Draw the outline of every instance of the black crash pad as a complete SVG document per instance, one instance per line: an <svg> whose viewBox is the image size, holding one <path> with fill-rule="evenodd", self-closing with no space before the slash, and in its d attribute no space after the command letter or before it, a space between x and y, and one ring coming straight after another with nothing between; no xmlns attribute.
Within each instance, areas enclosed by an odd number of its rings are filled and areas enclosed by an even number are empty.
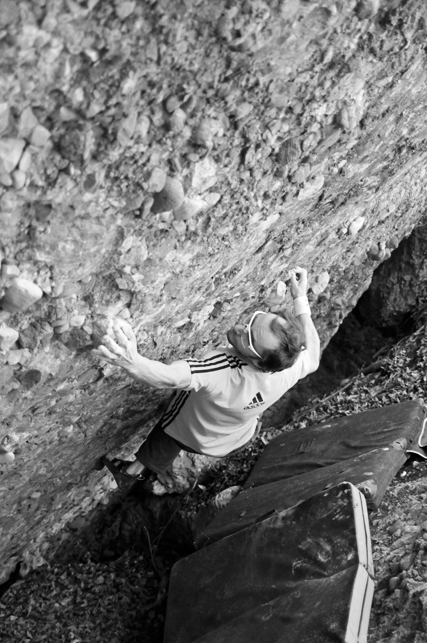
<svg viewBox="0 0 427 643"><path fill-rule="evenodd" d="M345 481L350 482L361 489L370 504L378 507L390 482L407 459L407 453L396 445L396 447L387 447L375 450L344 461L303 474L244 490L240 493L220 511L206 527L196 535L195 544L197 548L208 545L251 525L274 511L279 511L293 506L328 488Z"/></svg>
<svg viewBox="0 0 427 643"><path fill-rule="evenodd" d="M373 592L373 583L365 569L359 566L353 566L330 577L306 581L296 585L294 589L276 599L255 608L194 640L193 643L322 643L328 642L365 643Z"/></svg>
<svg viewBox="0 0 427 643"><path fill-rule="evenodd" d="M246 488L268 484L276 481L314 471L374 450L394 444L408 451L417 444L426 416L425 407L417 401L410 400L402 403L374 409L365 412L337 418L312 427L283 434L271 441L256 464L244 486Z"/></svg>
<svg viewBox="0 0 427 643"><path fill-rule="evenodd" d="M353 643L365 641L373 590L371 549L365 499L352 484L344 483L284 511L276 512L271 516L181 560L172 568L168 601L164 643L210 643L222 641L269 643L284 641L291 643L325 643L339 640Z"/></svg>

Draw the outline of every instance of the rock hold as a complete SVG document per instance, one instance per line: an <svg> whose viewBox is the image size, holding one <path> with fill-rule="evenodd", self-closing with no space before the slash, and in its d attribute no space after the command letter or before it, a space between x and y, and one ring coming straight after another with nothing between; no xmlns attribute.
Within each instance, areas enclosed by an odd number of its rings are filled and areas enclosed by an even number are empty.
<svg viewBox="0 0 427 643"><path fill-rule="evenodd" d="M6 291L4 296L0 301L0 306L5 310L12 313L26 310L36 302L43 296L43 291L39 286L28 280L23 278L15 278L11 285Z"/></svg>
<svg viewBox="0 0 427 643"><path fill-rule="evenodd" d="M213 144L213 135L211 123L209 119L203 119L196 127L193 134L193 139L195 144L208 149L212 148Z"/></svg>
<svg viewBox="0 0 427 643"><path fill-rule="evenodd" d="M165 108L167 112L172 114L174 111L180 107L180 101L178 97L174 95L171 95L166 99L165 104Z"/></svg>
<svg viewBox="0 0 427 643"><path fill-rule="evenodd" d="M0 134L2 134L7 128L9 124L10 110L9 106L7 102L3 102L5 103L0 103Z"/></svg>
<svg viewBox="0 0 427 643"><path fill-rule="evenodd" d="M15 459L15 456L13 452L0 450L0 463L9 464L13 463Z"/></svg>
<svg viewBox="0 0 427 643"><path fill-rule="evenodd" d="M5 325L3 322L0 326L0 350L6 352L15 344L19 337L19 333L14 329Z"/></svg>
<svg viewBox="0 0 427 643"><path fill-rule="evenodd" d="M167 177L165 184L162 190L154 195L154 201L151 209L153 213L160 213L172 211L180 207L185 198L184 191L181 181L177 178Z"/></svg>
<svg viewBox="0 0 427 643"><path fill-rule="evenodd" d="M21 190L25 185L27 177L25 172L19 169L12 171L12 179L13 187L17 190Z"/></svg>
<svg viewBox="0 0 427 643"><path fill-rule="evenodd" d="M362 228L365 222L365 218L363 217L357 217L357 218L353 220L348 229L348 234L353 236L357 234Z"/></svg>
<svg viewBox="0 0 427 643"><path fill-rule="evenodd" d="M24 138L28 139L35 128L38 124L38 121L31 108L32 107L27 106L21 114L19 121L18 133L20 138Z"/></svg>
<svg viewBox="0 0 427 643"><path fill-rule="evenodd" d="M157 193L162 191L165 186L166 181L167 177L166 172L162 169L158 167L154 167L152 171L148 180L148 191Z"/></svg>
<svg viewBox="0 0 427 643"><path fill-rule="evenodd" d="M0 0L0 28L3 28L9 25L18 20L20 15L19 8L18 4L11 0Z"/></svg>
<svg viewBox="0 0 427 643"><path fill-rule="evenodd" d="M312 292L316 295L318 295L326 289L328 285L330 280L330 276L328 272L324 271L317 276L314 283L311 287Z"/></svg>
<svg viewBox="0 0 427 643"><path fill-rule="evenodd" d="M190 199L186 197L180 207L174 210L174 218L179 221L184 221L200 213L204 209L208 207L207 202L203 199L195 197L197 198Z"/></svg>
<svg viewBox="0 0 427 643"><path fill-rule="evenodd" d="M10 174L17 166L21 158L25 146L25 142L23 139L9 138L0 140L0 174Z"/></svg>
<svg viewBox="0 0 427 643"><path fill-rule="evenodd" d="M278 162L283 165L291 165L295 164L298 160L301 154L301 149L299 140L296 138L290 138L285 141L280 148L278 154Z"/></svg>
<svg viewBox="0 0 427 643"><path fill-rule="evenodd" d="M175 133L182 132L186 121L186 113L182 109L178 108L173 113L170 120L170 124L171 130Z"/></svg>
<svg viewBox="0 0 427 643"><path fill-rule="evenodd" d="M49 131L43 125L38 124L34 129L31 134L30 143L36 147L44 147L48 141L51 135Z"/></svg>
<svg viewBox="0 0 427 643"><path fill-rule="evenodd" d="M360 20L365 20L363 19L371 18L377 14L379 10L380 4L380 0L359 0L359 2L357 3L355 11L357 16Z"/></svg>

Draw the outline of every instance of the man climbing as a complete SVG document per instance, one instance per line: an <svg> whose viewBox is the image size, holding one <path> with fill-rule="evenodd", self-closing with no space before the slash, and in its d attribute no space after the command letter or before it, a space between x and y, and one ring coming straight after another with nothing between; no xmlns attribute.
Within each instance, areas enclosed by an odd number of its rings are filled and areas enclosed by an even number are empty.
<svg viewBox="0 0 427 643"><path fill-rule="evenodd" d="M233 326L226 334L230 347L210 351L200 359L183 359L167 365L138 354L136 336L126 323L116 319L113 327L115 340L106 335L102 338L103 343L94 352L100 358L123 369L136 380L158 389L173 388L176 392L165 413L138 450L134 461L110 460L104 457L102 461L114 475L120 486L125 480L142 479L152 472L163 473L168 469L181 450L218 457L225 456L247 444L254 436L260 414L275 402L298 381L318 368L320 353L319 337L311 319L307 295L307 271L299 267L289 272L291 294L294 301L294 315L287 311L277 314L256 311L246 320Z"/></svg>

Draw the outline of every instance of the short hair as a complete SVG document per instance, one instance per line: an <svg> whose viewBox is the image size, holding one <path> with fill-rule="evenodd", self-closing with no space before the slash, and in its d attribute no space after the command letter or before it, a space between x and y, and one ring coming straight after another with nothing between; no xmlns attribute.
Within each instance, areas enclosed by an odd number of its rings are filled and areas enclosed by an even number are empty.
<svg viewBox="0 0 427 643"><path fill-rule="evenodd" d="M261 370L267 372L276 372L284 370L291 367L295 362L298 356L304 348L304 336L302 327L298 319L289 312L285 310L276 313L278 317L274 318L271 323L271 331L279 338L280 342L278 349L263 351L263 358L256 363ZM285 320L285 324L278 319Z"/></svg>

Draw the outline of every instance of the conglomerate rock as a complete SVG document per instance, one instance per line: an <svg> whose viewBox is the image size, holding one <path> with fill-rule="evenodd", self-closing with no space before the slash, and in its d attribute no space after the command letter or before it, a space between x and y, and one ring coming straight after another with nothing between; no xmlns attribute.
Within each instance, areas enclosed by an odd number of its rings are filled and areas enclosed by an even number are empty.
<svg viewBox="0 0 427 643"><path fill-rule="evenodd" d="M94 471L94 462L104 453L128 456L153 424L164 395L134 384L112 367L99 363L91 354L93 327L116 315L128 320L136 331L141 350L150 357L167 361L187 354L198 356L206 345L220 345L225 331L244 311L277 307L277 287L291 266L302 265L310 272L312 314L324 346L369 284L374 270L423 218L427 201L425 4L421 1L249 0L231 6L228 1L144 2L50 0L39 2L0 0L0 245L2 302L17 301L16 284L30 282L37 296L28 306L6 305L0 313L0 447L4 455L0 460L0 523L1 581L23 559L27 568L38 564L51 543L67 540L66 524L106 500L111 485L110 476ZM174 198L159 199L166 185L175 185ZM290 305L289 294L279 299Z"/></svg>

